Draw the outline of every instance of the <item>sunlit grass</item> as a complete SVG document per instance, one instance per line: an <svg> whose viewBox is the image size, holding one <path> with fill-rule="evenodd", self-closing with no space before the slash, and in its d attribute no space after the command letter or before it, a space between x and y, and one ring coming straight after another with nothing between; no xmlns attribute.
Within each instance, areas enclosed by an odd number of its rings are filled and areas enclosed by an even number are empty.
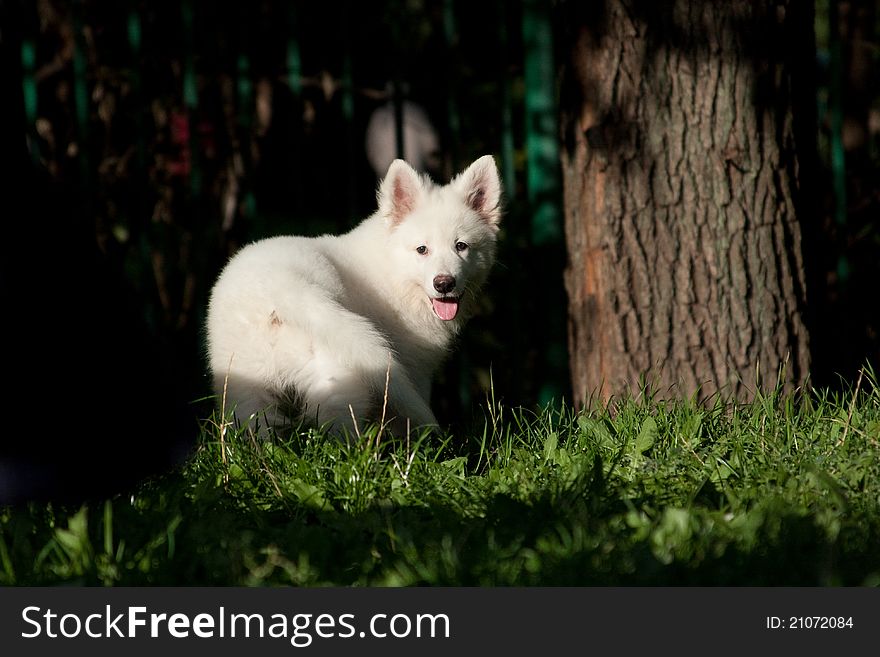
<svg viewBox="0 0 880 657"><path fill-rule="evenodd" d="M558 404L535 411L512 408L486 399L483 424L451 434L424 433L393 438L378 427L366 428L349 444L306 429L265 441L216 417L206 422L197 449L182 470L143 484L129 494L71 509L42 504L0 511L0 583L327 585L753 584L846 585L880 584L880 396L875 375L869 369L848 393L774 391L744 405L663 400L647 391L634 400L620 400L579 413Z"/></svg>

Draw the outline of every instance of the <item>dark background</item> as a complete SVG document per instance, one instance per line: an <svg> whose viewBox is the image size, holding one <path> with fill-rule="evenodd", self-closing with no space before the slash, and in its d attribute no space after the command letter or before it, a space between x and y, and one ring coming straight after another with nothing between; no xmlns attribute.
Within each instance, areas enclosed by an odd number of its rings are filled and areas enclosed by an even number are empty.
<svg viewBox="0 0 880 657"><path fill-rule="evenodd" d="M41 1L0 3L3 96L2 149L9 173L4 184L2 287L6 344L7 397L0 476L9 491L38 490L47 479L57 488L113 485L106 463L124 462L141 473L181 458L193 443L199 419L211 411L202 327L210 287L227 258L243 243L278 233L316 234L345 231L374 210L377 178L364 145L368 122L378 108L398 117L404 102L416 103L427 115L439 145L427 168L441 183L481 154L494 153L505 181L507 209L497 265L483 307L436 384L434 406L441 421L460 428L478 420L491 382L496 399L526 407L564 398L569 388L565 339L566 308L559 172L552 156L557 90L554 61L564 61L560 1L387 0L376 2ZM878 60L878 2L817 0L815 75L816 150L804 158L821 203L818 224L805 226L812 320L813 383L837 387L855 378L858 368L880 356L880 226Z"/></svg>

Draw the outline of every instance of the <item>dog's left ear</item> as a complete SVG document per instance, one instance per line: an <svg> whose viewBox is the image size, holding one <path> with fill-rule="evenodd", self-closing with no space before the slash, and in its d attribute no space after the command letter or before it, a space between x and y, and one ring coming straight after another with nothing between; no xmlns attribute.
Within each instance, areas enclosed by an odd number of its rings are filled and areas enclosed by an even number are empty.
<svg viewBox="0 0 880 657"><path fill-rule="evenodd" d="M478 214L492 227L497 229L501 219L501 188L499 175L494 159L490 154L476 160L460 175L456 181L464 196L466 204Z"/></svg>
<svg viewBox="0 0 880 657"><path fill-rule="evenodd" d="M392 162L385 177L379 186L378 197L379 210L391 226L397 226L415 209L422 195L423 189L423 182L419 174L403 160L397 159Z"/></svg>

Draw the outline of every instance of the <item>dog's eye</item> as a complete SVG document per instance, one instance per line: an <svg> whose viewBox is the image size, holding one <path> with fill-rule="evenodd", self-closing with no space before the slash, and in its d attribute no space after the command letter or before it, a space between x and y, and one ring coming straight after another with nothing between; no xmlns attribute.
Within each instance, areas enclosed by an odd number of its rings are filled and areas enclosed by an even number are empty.
<svg viewBox="0 0 880 657"><path fill-rule="evenodd" d="M458 241L455 245L455 247L456 251L461 253L465 251L469 248L468 244L461 241Z"/></svg>
<svg viewBox="0 0 880 657"><path fill-rule="evenodd" d="M423 255L427 253L427 248L425 245L421 245L416 248L417 253Z"/></svg>

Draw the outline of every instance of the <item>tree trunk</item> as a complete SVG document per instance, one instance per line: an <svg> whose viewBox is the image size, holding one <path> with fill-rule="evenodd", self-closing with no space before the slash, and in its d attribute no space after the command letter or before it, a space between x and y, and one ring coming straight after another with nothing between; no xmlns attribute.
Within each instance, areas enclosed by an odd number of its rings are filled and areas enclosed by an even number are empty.
<svg viewBox="0 0 880 657"><path fill-rule="evenodd" d="M569 297L569 338L575 402L637 391L642 376L662 394L707 397L719 392L743 400L756 388L756 369L769 387L775 386L778 368L785 364L782 382L787 387L803 382L809 367L808 337L804 321L805 291L800 229L796 217L798 173L793 106L796 100L797 67L811 67L814 60L794 61L812 43L812 3L762 0L648 2L609 0L592 3L567 3L565 19L570 57L563 76L562 118L565 221L569 261L565 279Z"/></svg>

